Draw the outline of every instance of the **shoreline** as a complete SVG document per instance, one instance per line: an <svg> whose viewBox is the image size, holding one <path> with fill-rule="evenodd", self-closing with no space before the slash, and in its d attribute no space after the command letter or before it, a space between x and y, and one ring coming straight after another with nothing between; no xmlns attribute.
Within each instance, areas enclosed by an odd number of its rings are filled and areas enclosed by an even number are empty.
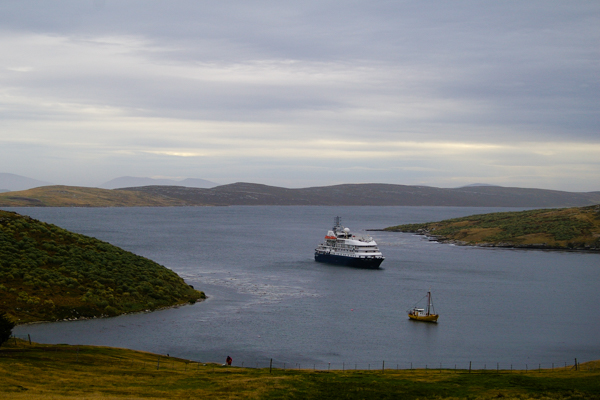
<svg viewBox="0 0 600 400"><path fill-rule="evenodd" d="M450 244L458 246L476 247L485 248L500 248L511 249L534 250L559 251L594 253L600 253L600 248L571 247L555 246L549 245L545 243L525 244L520 244L508 242L493 242L471 243L455 239L451 239L443 236L438 236L431 234L421 232L407 231L393 231L382 229L373 229L369 231L379 231L399 233L409 233L415 236L422 236L426 237L428 241L436 242L444 244Z"/></svg>
<svg viewBox="0 0 600 400"><path fill-rule="evenodd" d="M178 303L173 305L160 307L155 309L150 310L146 310L124 313L117 315L111 316L107 315L103 315L91 317L86 317L72 318L53 320L35 321L18 324L15 324L15 328L17 327L38 324L50 323L67 322L71 322L89 320L105 318L114 318L122 316L138 314L145 313L150 313L158 311L181 307L182 306L188 306L194 305L197 303L205 301L209 297L205 295L205 298L198 299L193 303L188 302L182 303Z"/></svg>

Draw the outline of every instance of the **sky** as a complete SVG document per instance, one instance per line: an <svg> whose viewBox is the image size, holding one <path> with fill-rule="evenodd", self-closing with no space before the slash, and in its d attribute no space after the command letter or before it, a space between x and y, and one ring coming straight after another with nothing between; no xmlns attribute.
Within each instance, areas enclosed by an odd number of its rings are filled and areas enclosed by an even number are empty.
<svg viewBox="0 0 600 400"><path fill-rule="evenodd" d="M575 191L600 191L600 2L594 1L365 1L227 1L80 0L66 1L0 0L0 172L17 174L58 184L96 186L119 176L207 179L217 183L250 182L293 188L350 183L385 183L453 187L476 183Z"/></svg>

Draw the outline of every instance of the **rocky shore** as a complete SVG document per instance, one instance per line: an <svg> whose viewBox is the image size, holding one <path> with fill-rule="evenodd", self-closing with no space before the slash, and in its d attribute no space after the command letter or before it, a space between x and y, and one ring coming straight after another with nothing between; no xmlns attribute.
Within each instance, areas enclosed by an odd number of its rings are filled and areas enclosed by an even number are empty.
<svg viewBox="0 0 600 400"><path fill-rule="evenodd" d="M581 246L574 246L576 245L568 246L553 245L546 243L527 243L529 244L506 242L482 242L476 243L464 241L436 235L421 230L416 232L404 231L408 233L413 233L417 235L424 236L430 241L461 246L468 246L494 248L503 248L526 249L549 250L576 251L585 251L600 252L600 247L595 247L585 244Z"/></svg>

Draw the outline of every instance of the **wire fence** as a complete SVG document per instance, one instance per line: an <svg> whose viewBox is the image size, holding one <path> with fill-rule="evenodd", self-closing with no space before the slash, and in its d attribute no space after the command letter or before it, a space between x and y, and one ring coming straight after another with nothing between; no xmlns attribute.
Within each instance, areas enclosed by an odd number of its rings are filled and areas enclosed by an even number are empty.
<svg viewBox="0 0 600 400"><path fill-rule="evenodd" d="M397 362L382 361L340 362L313 362L307 361L299 362L268 359L254 360L233 360L230 367L278 370L327 371L377 371L385 373L387 371L418 371L428 373L523 373L573 370L578 371L600 371L600 362L591 362L581 365L575 357L574 359L539 363L492 363L473 361L454 363L441 362L435 363L427 363L407 361ZM198 369L202 366L226 366L227 363L203 362L170 357L166 355L156 355L156 361L143 361L121 358L115 359L115 363L120 366L141 369L153 369L188 370ZM89 354L80 359L78 346L71 346L69 353L76 353L76 362L94 363ZM13 335L9 341L14 339L14 345L20 339L32 346L31 335ZM66 350L51 346L44 348L36 348L42 351L64 351ZM10 356L10 352L3 355Z"/></svg>

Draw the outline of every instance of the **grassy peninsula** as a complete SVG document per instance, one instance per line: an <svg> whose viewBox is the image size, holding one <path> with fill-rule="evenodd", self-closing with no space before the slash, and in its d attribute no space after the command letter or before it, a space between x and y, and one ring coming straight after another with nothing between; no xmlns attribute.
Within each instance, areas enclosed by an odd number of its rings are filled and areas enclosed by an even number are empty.
<svg viewBox="0 0 600 400"><path fill-rule="evenodd" d="M195 290L184 282L176 273L150 260L94 238L70 232L53 225L11 212L0 211L0 312L5 312L19 324L30 322L110 316L193 302L205 297L203 293Z"/></svg>
<svg viewBox="0 0 600 400"><path fill-rule="evenodd" d="M91 346L45 345L12 339L0 348L0 391L3 399L162 399L405 399L549 399L600 399L600 361L581 363L576 370L573 366L523 370L497 369L477 370L432 369L398 370L322 370L287 368L274 364L271 372L267 364L261 368L243 368L199 363L188 360L131 350Z"/></svg>
<svg viewBox="0 0 600 400"><path fill-rule="evenodd" d="M389 227L383 230L401 232L410 232L427 235L443 242L449 242L464 245L527 248L554 249L572 249L600 251L600 205L557 209L545 209L516 212L505 212L477 215L434 222L418 224L408 224Z"/></svg>

